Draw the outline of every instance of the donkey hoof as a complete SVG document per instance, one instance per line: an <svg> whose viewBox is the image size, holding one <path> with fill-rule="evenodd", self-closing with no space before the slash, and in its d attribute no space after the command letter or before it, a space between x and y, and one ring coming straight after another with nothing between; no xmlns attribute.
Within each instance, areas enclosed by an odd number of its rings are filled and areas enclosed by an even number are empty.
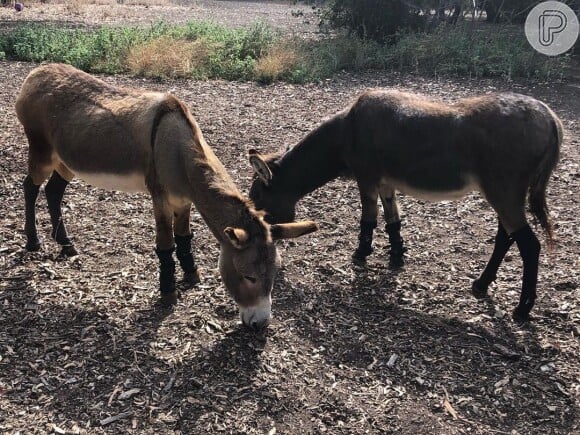
<svg viewBox="0 0 580 435"><path fill-rule="evenodd" d="M393 269L397 269L403 267L405 263L404 257L402 256L391 256L389 260L389 268Z"/></svg>
<svg viewBox="0 0 580 435"><path fill-rule="evenodd" d="M74 246L75 245L63 245L60 253L59 256L64 257L70 257L78 255L78 252Z"/></svg>
<svg viewBox="0 0 580 435"><path fill-rule="evenodd" d="M191 288L193 287L201 282L201 278L198 267L192 272L185 272L183 278L183 283L186 288Z"/></svg>
<svg viewBox="0 0 580 435"><path fill-rule="evenodd" d="M358 251L354 251L356 252L352 254L351 258L354 264L359 266L363 266L366 265L366 256L363 256L358 253Z"/></svg>
<svg viewBox="0 0 580 435"><path fill-rule="evenodd" d="M41 243L38 241L34 241L30 242L27 242L25 249L30 252L38 252L41 248Z"/></svg>
<svg viewBox="0 0 580 435"><path fill-rule="evenodd" d="M515 322L521 324L531 321L530 310L526 308L528 307L521 307L519 304L514 310L512 314L512 317Z"/></svg>
<svg viewBox="0 0 580 435"><path fill-rule="evenodd" d="M471 290L474 297L478 299L483 299L489 296L488 292L487 291L487 286L483 286L480 281L481 280L477 279L473 281L472 288Z"/></svg>
<svg viewBox="0 0 580 435"><path fill-rule="evenodd" d="M160 301L162 306L166 307L170 307L176 305L178 301L179 296L179 292L176 290L172 292L162 293L161 292L161 297Z"/></svg>

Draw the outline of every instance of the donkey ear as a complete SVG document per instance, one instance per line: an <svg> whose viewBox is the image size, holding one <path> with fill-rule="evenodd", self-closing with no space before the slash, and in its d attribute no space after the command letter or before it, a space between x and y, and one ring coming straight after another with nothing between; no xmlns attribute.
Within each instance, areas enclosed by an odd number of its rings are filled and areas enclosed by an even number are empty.
<svg viewBox="0 0 580 435"><path fill-rule="evenodd" d="M312 221L302 221L298 222L279 224L275 224L270 226L271 235L274 240L294 238L317 231L319 227L317 223Z"/></svg>
<svg viewBox="0 0 580 435"><path fill-rule="evenodd" d="M249 159L250 163L257 175L261 179L262 183L268 186L272 178L272 173L270 169L267 164L259 153L256 150L252 149L249 152Z"/></svg>
<svg viewBox="0 0 580 435"><path fill-rule="evenodd" d="M239 228L227 227L224 229L224 233L234 248L238 249L242 249L246 247L248 242L249 236L246 230Z"/></svg>

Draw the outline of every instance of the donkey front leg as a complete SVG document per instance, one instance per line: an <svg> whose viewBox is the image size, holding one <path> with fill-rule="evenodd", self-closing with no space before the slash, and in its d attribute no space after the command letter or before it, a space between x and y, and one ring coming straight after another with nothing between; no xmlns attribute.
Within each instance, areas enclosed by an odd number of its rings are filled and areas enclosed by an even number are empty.
<svg viewBox="0 0 580 435"><path fill-rule="evenodd" d="M45 187L45 191L52 227L51 237L61 246L61 251L60 255L68 257L77 255L78 253L69 237L67 233L66 227L62 218L62 202L65 190L70 182L64 178L55 170ZM72 174L70 174L70 179L72 179Z"/></svg>
<svg viewBox="0 0 580 435"><path fill-rule="evenodd" d="M165 305L173 305L177 303L178 295L175 283L175 262L173 258L173 253L175 249L173 239L172 218L173 214L171 209L165 198L155 198L154 196L153 201L154 213L156 225L156 247L155 251L160 261L159 286L161 294L161 302Z"/></svg>
<svg viewBox="0 0 580 435"><path fill-rule="evenodd" d="M404 253L407 251L400 233L401 229L401 220L395 190L389 186L381 185L379 194L383 205L385 223L386 221L385 230L389 238L390 247L389 256L389 266L392 268L397 268L404 265Z"/></svg>
<svg viewBox="0 0 580 435"><path fill-rule="evenodd" d="M190 218L191 204L188 205L175 211L174 215L175 219L174 227L176 250L176 255L184 274L184 282L188 287L192 287L200 282L200 275L193 256L191 243L193 236L190 227Z"/></svg>
<svg viewBox="0 0 580 435"><path fill-rule="evenodd" d="M481 274L479 278L474 281L472 285L472 294L478 299L486 297L488 295L487 290L491 282L495 281L498 269L503 259L514 241L508 234L500 221L498 219L498 227L493 252L484 270Z"/></svg>
<svg viewBox="0 0 580 435"><path fill-rule="evenodd" d="M362 209L362 214L360 224L359 244L352 257L355 262L362 262L366 261L366 257L372 253L372 248L373 232L377 225L377 221L378 209L377 205L378 193L378 189L377 185L364 183L359 180L357 180L359 187Z"/></svg>

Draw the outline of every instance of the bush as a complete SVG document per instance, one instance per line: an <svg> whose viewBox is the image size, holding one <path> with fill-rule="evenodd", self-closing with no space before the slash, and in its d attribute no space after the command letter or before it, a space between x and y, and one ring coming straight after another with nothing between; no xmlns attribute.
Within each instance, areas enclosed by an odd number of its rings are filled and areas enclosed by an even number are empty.
<svg viewBox="0 0 580 435"><path fill-rule="evenodd" d="M51 26L26 24L18 27L13 31L1 36L0 45L7 55L16 59L37 62L47 61L67 63L88 71L114 73L123 71L124 58L131 47L143 42L148 39L147 31L143 29L131 28L102 28L96 31L90 31L78 29L62 28Z"/></svg>
<svg viewBox="0 0 580 435"><path fill-rule="evenodd" d="M538 3L538 1L532 0L512 0L508 2L501 0L486 0L484 7L488 21L495 22L505 21L513 23L524 23L528 12Z"/></svg>
<svg viewBox="0 0 580 435"><path fill-rule="evenodd" d="M305 48L307 62L303 67L302 77L316 78L327 77L338 71L347 70L365 70L369 69L410 72L425 75L452 75L478 77L500 77L508 79L519 77L546 79L561 79L563 67L569 62L569 56L548 57L539 54L529 45L521 28L513 26L472 26L472 22L459 25L442 24L432 32L403 32L398 34L394 43L386 45L372 41L349 37L338 37L324 40Z"/></svg>
<svg viewBox="0 0 580 435"><path fill-rule="evenodd" d="M19 60L38 62L46 61L67 63L89 72L117 73L130 71L135 74L155 76L209 78L221 78L233 80L245 80L254 78L254 67L257 59L266 53L278 37L268 25L259 22L246 28L230 29L208 22L190 22L184 25L171 26L163 21L148 28L136 27L104 27L94 30L64 28L52 25L24 24L17 27L14 31L0 35L0 50L4 50L9 57ZM179 60L182 55L186 58L185 64Z"/></svg>
<svg viewBox="0 0 580 435"><path fill-rule="evenodd" d="M285 80L298 83L320 80L340 71L381 70L409 71L429 75L448 74L480 77L489 76L512 78L518 77L559 78L570 56L545 57L535 52L527 43L522 26L492 25L465 22L461 25L441 25L432 32L415 33L408 31L397 32L389 45L353 36L338 36L315 40L285 40L261 22L244 29L229 29L209 23L190 22L185 25L171 26L165 23L159 23L147 28L131 27L105 27L95 30L70 29L53 26L24 24L10 32L0 33L0 59L3 52L8 58L38 62L47 61L69 63L86 71L112 73L128 72L134 75L158 77L220 78L230 80L256 80L267 83L277 80Z"/></svg>
<svg viewBox="0 0 580 435"><path fill-rule="evenodd" d="M370 39L380 42L385 42L385 40L403 29L411 29L416 30L424 24L424 16L410 7L403 0L331 0L322 13L323 22L335 29L345 29L350 33L364 39Z"/></svg>
<svg viewBox="0 0 580 435"><path fill-rule="evenodd" d="M488 21L493 22L507 22L517 24L523 24L525 21L530 10L541 2L535 0L484 0L483 5ZM579 0L559 0L559 1L567 4L578 13L580 5Z"/></svg>
<svg viewBox="0 0 580 435"><path fill-rule="evenodd" d="M429 33L410 33L402 35L396 44L384 49L385 63L395 69L431 74L469 75L477 77L502 77L510 79L517 77L540 78L560 78L563 66L568 63L570 57L562 56L552 58L541 55L531 48L520 27L510 26L498 26L479 28L466 23L460 26L444 25Z"/></svg>

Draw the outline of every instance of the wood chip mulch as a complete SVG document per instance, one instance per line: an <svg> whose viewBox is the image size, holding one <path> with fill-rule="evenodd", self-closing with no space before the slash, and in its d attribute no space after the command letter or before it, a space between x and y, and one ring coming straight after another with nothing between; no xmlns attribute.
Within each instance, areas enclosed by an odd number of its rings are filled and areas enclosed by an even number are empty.
<svg viewBox="0 0 580 435"><path fill-rule="evenodd" d="M74 180L65 197L64 216L81 255L69 260L58 258L58 248L49 238L49 221L43 192L38 199L39 230L45 244L39 253L24 252L22 183L26 166L26 140L12 108L20 85L34 64L0 61L0 120L0 202L2 206L0 232L0 433L235 433L560 434L579 433L580 315L579 303L580 261L579 187L580 91L574 84L438 79L383 73L345 74L318 84L304 85L145 80L120 76L103 78L114 84L173 92L190 106L208 141L245 193L252 179L246 151L252 147L268 153L294 144L325 117L344 107L365 88L383 86L419 92L448 101L488 91L511 90L536 96L551 105L564 121L566 137L560 163L550 185L548 199L556 225L557 244L551 255L542 250L535 321L517 326L509 316L519 297L521 262L516 249L510 251L487 300L477 301L470 294L471 281L482 270L494 244L495 214L480 196L472 194L460 201L429 203L401 196L409 261L398 273L387 269L386 237L380 229L376 232L375 250L366 267L354 266L349 259L356 243L360 206L354 182L338 179L299 202L299 217L318 220L321 231L280 245L284 265L274 288L273 322L265 335L255 335L240 325L236 306L224 290L217 268L217 244L197 213L192 213L196 258L205 273L201 285L185 294L173 311L160 308L157 302L157 261L153 251L154 231L151 203L146 195L104 191Z"/></svg>

